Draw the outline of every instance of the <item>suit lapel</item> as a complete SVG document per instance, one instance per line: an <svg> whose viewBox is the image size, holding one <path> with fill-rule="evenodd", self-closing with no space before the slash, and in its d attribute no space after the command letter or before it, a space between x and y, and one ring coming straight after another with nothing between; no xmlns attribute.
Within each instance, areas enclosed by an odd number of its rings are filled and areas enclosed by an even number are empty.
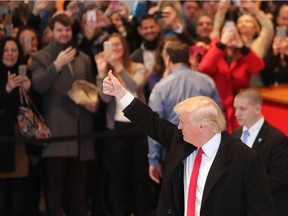
<svg viewBox="0 0 288 216"><path fill-rule="evenodd" d="M242 127L235 129L232 133L232 135L236 138L241 139L241 138L243 127Z"/></svg>
<svg viewBox="0 0 288 216"><path fill-rule="evenodd" d="M202 201L202 207L205 202L211 190L220 177L224 174L227 170L225 163L230 160L230 145L228 142L227 138L227 134L226 132L222 132L221 137L221 142L217 153L210 169L207 177L203 194Z"/></svg>
<svg viewBox="0 0 288 216"><path fill-rule="evenodd" d="M257 152L258 148L262 145L261 144L265 139L268 129L269 126L267 122L265 120L254 142L252 148L254 150Z"/></svg>

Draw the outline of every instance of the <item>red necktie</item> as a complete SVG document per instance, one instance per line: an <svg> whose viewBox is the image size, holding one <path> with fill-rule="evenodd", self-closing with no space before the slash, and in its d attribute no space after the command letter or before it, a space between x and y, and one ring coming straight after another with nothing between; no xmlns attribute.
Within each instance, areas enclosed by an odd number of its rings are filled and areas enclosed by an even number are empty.
<svg viewBox="0 0 288 216"><path fill-rule="evenodd" d="M202 148L199 148L194 163L190 181L189 188L188 197L187 212L187 216L194 216L195 214L196 193L198 175L202 158L203 151Z"/></svg>

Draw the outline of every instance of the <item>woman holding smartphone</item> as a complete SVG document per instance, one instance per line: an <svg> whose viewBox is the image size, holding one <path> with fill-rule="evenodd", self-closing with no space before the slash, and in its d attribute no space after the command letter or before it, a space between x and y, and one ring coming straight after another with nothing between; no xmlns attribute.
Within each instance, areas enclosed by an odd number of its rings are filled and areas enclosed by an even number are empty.
<svg viewBox="0 0 288 216"><path fill-rule="evenodd" d="M120 34L114 33L107 40L111 46L104 45L109 49L95 56L98 71L97 82L101 99L108 104L106 116L106 126L109 131L117 133L130 130L132 132L127 134L118 136L111 136L107 141L105 148L109 165L109 199L111 207L111 215L116 216L130 215L133 212L135 216L148 215L149 207L149 186L148 163L147 154L148 152L147 137L139 131L135 134L135 126L122 114L122 108L119 101L114 97L103 94L102 87L103 80L111 69L113 73L129 91L140 99L145 103L144 88L146 73L144 65L132 62L129 56L129 51L124 37Z"/></svg>
<svg viewBox="0 0 288 216"><path fill-rule="evenodd" d="M22 85L25 90L30 88L31 83L27 76L18 74L18 68L22 61L23 54L21 46L16 40L11 37L5 37L0 42L0 120L0 136L15 136L15 129L17 113L20 102L19 87ZM19 215L23 214L23 185L24 177L29 173L17 173L16 166L16 149L21 151L24 155L24 146L16 145L15 142L5 141L0 141L0 215Z"/></svg>
<svg viewBox="0 0 288 216"><path fill-rule="evenodd" d="M273 24L266 14L262 11L257 8L255 1L249 0L245 1L241 1L238 7L238 11L240 15L237 19L235 24L239 33L241 39L245 45L253 50L259 57L263 59L267 54L271 44L273 37L274 33ZM210 34L210 38L213 39L218 38L221 32L221 29L225 21L226 14L231 6L230 1L225 0L221 0L218 7L217 11L215 15L213 29L212 33ZM263 83L258 73L250 77L249 86L262 86Z"/></svg>
<svg viewBox="0 0 288 216"><path fill-rule="evenodd" d="M220 96L222 106L227 122L227 128L228 132L231 132L238 127L238 123L234 114L233 99L240 89L248 88L251 76L260 72L264 67L264 61L251 49L246 46L242 40L241 36L236 27L230 22L225 25L222 31L220 38L213 39L207 52L204 56L199 66L199 70L207 74L213 78Z"/></svg>

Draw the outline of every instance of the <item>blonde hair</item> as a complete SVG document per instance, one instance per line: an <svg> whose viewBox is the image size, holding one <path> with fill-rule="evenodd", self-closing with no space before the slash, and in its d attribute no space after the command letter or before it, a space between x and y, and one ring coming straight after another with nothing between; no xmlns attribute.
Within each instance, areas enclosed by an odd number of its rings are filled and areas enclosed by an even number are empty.
<svg viewBox="0 0 288 216"><path fill-rule="evenodd" d="M189 120L197 123L203 123L208 126L208 127L212 133L219 133L225 130L226 126L226 122L224 117L220 109L216 103L210 98L205 96L196 96L187 99L179 103L174 107L174 111L178 114L182 113L183 112L187 112L191 115L190 116Z"/></svg>

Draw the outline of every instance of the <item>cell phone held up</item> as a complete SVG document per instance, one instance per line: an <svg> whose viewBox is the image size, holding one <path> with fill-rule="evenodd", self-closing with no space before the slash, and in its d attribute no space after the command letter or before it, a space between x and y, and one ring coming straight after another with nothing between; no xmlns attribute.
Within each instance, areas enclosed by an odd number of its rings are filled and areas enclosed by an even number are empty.
<svg viewBox="0 0 288 216"><path fill-rule="evenodd" d="M27 65L19 65L18 70L18 75L23 76L27 76Z"/></svg>
<svg viewBox="0 0 288 216"><path fill-rule="evenodd" d="M95 10L88 10L87 13L87 21L88 23L92 23L96 22L97 18L97 15Z"/></svg>
<svg viewBox="0 0 288 216"><path fill-rule="evenodd" d="M112 42L108 41L105 41L103 44L103 50L106 56L107 55L111 55L112 51Z"/></svg>
<svg viewBox="0 0 288 216"><path fill-rule="evenodd" d="M163 18L163 12L159 10L160 11L156 11L153 15L155 19L159 19Z"/></svg>
<svg viewBox="0 0 288 216"><path fill-rule="evenodd" d="M224 27L225 25L225 28L229 29L233 29L235 27L235 23L232 21L226 21Z"/></svg>
<svg viewBox="0 0 288 216"><path fill-rule="evenodd" d="M277 26L276 29L276 36L278 36L281 40L285 40L287 35L287 28L283 26Z"/></svg>
<svg viewBox="0 0 288 216"><path fill-rule="evenodd" d="M77 40L73 40L69 42L64 45L63 50L68 49L66 48L71 47L75 49L76 49L76 56L79 55L79 49Z"/></svg>

